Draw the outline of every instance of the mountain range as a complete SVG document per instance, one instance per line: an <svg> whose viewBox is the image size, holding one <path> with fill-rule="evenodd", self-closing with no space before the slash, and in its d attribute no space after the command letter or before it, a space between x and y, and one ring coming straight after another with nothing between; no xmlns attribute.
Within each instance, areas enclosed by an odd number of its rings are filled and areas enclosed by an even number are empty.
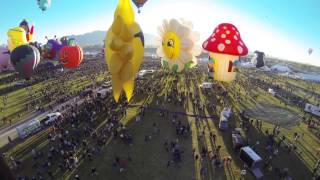
<svg viewBox="0 0 320 180"><path fill-rule="evenodd" d="M79 45L83 47L90 46L98 45L102 45L106 35L106 31L94 31L92 32L91 32L79 35L71 35L71 37L74 37ZM144 34L145 40L145 46L148 47L154 47L155 45L155 36L151 34L146 33Z"/></svg>

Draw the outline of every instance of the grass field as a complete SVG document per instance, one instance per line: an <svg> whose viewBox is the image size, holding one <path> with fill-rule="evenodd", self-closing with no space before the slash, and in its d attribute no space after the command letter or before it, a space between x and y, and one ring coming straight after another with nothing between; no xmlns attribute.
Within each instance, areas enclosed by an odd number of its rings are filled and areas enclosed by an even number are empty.
<svg viewBox="0 0 320 180"><path fill-rule="evenodd" d="M205 71L201 67L186 74L176 75L163 74L162 71L157 71L149 78L142 80L146 83L158 83L162 88L157 94L150 92L135 96L130 104L143 105L149 105L145 117L139 122L135 122L135 117L138 113L139 108L133 107L127 109L127 116L121 120L133 137L133 146L125 144L118 138L110 138L106 146L104 146L100 155L95 155L93 161L80 159L78 166L74 170L63 172L57 171L56 163L53 167L55 179L74 179L75 174L80 175L81 179L158 180L198 180L221 179L236 180L240 179L240 172L243 168L243 164L232 147L231 130L240 126L240 118L238 114L241 110L251 108L263 103L282 108L289 112L301 114L300 110L295 106L286 105L262 89L251 84L249 77L240 76L238 80L230 84L222 83L217 83L217 87L203 92L198 86L204 81L208 81ZM273 170L263 170L266 179L276 179L274 171L276 167L280 169L288 168L290 176L294 179L312 179L311 172L319 158L317 154L320 143L319 139L310 131L303 122L289 129L281 128L280 135L276 138L277 142L285 135L284 145L279 150L279 154L273 158ZM219 118L204 119L181 115L177 117L183 124L192 126L190 135L184 138L178 138L170 115L165 118L159 116L159 112L153 110L150 108L160 108L176 112L191 114L197 114L205 116L219 116L220 111L226 106L232 106L233 115L229 122L230 130L226 131L218 131ZM32 159L30 151L33 147L44 151L50 148L46 137L49 132L42 132L13 147L6 152L8 156L12 155L23 161L21 170L14 173L31 176L35 174L35 170L30 165ZM254 122L250 127L250 131L241 131L250 146L254 147L263 159L268 155L265 146L268 139L266 131L272 132L274 124L263 122L261 130L256 129ZM200 154L204 147L209 151L215 151L217 146L221 146L219 155L221 159L227 156L231 156L233 160L230 167L215 168L207 156L200 160L195 159L193 153ZM178 139L180 148L184 151L181 162L167 168L167 162L171 157L164 147L164 142L176 141ZM132 160L125 171L121 173L113 168L112 164L116 156L123 158L130 156ZM188 94L187 101L181 106L168 101L173 89L177 89L180 94ZM100 129L107 120L102 113L95 123L96 130ZM303 81L286 81L302 88L306 87ZM96 167L99 174L95 176L90 175L90 167ZM153 134L153 126L154 122L160 130L159 134ZM264 79L270 83L275 83L261 74L255 74L259 78ZM211 140L210 133L217 135L216 145ZM294 132L301 135L300 140L294 141ZM296 150L292 150L288 153L286 146L296 146ZM193 103L192 97L198 97L199 104ZM151 142L145 142L145 136L151 136ZM89 143L94 144L94 140L87 136ZM222 96L223 88L228 92L226 96ZM254 179L251 174L247 174L246 179ZM209 108L208 103L213 103L215 108ZM155 102L160 99L160 106Z"/></svg>
<svg viewBox="0 0 320 180"><path fill-rule="evenodd" d="M13 124L18 121L29 116L33 113L36 113L36 108L29 105L33 100L38 106L46 108L50 105L54 105L57 103L52 101L50 102L44 99L43 95L39 92L48 88L51 91L64 89L64 93L71 95L78 91L82 90L89 85L92 84L92 80L90 76L82 76L78 73L71 73L71 79L62 84L60 82L66 77L59 75L54 75L51 79L32 84L26 88L27 87L16 87L16 83L5 83L0 86L0 90L8 89L10 93L0 94L0 108L3 108L3 111L0 111L0 120L5 117ZM90 74L95 76L98 83L106 79L107 75L106 73L102 73L99 71ZM11 76L15 76L15 72L7 72L9 73L0 74L0 81ZM9 126L9 121L4 124L1 120L0 123L0 128L4 127ZM4 95L8 97L6 104L3 100ZM30 83L30 82L23 80L19 80L19 82ZM31 93L33 96L29 97Z"/></svg>

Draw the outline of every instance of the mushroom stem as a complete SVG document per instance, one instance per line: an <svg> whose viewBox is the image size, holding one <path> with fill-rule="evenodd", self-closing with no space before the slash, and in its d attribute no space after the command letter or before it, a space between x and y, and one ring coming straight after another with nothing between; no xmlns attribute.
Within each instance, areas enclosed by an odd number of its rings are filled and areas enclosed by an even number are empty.
<svg viewBox="0 0 320 180"><path fill-rule="evenodd" d="M240 57L226 54L212 53L210 53L210 55L214 60L214 79L218 81L220 81L229 82L234 80L236 76L236 72L234 72L234 62Z"/></svg>

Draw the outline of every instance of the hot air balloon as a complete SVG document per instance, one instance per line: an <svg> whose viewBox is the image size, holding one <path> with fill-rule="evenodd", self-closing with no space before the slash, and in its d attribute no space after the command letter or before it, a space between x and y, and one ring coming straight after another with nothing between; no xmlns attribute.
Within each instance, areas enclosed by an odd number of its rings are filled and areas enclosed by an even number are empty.
<svg viewBox="0 0 320 180"><path fill-rule="evenodd" d="M132 0L134 4L135 4L138 9L138 13L142 12L141 11L140 8L142 8L147 1L148 0Z"/></svg>
<svg viewBox="0 0 320 180"><path fill-rule="evenodd" d="M23 45L14 49L11 53L10 58L13 65L16 71L27 80L30 79L31 76L34 71L35 67L36 68L40 61L40 54L37 48L31 45Z"/></svg>
<svg viewBox="0 0 320 180"><path fill-rule="evenodd" d="M158 27L159 32L159 36L157 54L161 59L163 68L176 73L179 73L187 71L196 65L197 65L197 60L196 56L201 55L201 48L197 44L197 40L198 42L200 36L198 32L194 31L192 27L192 23L187 21L181 21L174 19L169 20L171 21L165 20L163 21L162 26Z"/></svg>
<svg viewBox="0 0 320 180"><path fill-rule="evenodd" d="M77 44L75 38L70 38L66 36L65 36L61 38L60 37L60 41L62 45L63 46L76 46Z"/></svg>
<svg viewBox="0 0 320 180"><path fill-rule="evenodd" d="M139 71L140 66L143 60L144 50L144 36L142 31L139 25L135 21L135 17L132 5L130 0L119 0L117 8L114 14L114 20L112 25L109 29L105 41L105 59L109 70L111 74L113 94L115 101L118 102L123 90L125 92L128 103L133 96L134 82L136 75Z"/></svg>
<svg viewBox="0 0 320 180"><path fill-rule="evenodd" d="M43 58L49 59L52 60L58 60L59 52L64 46L57 40L55 39L50 39L50 41L49 39L45 45L44 45L42 49L43 49L43 53L42 54Z"/></svg>
<svg viewBox="0 0 320 180"><path fill-rule="evenodd" d="M22 19L24 20L19 24L19 27L23 28L25 30L26 34L26 38L29 43L33 38L34 29L34 25L31 26L31 28L29 28L29 25L26 19Z"/></svg>
<svg viewBox="0 0 320 180"><path fill-rule="evenodd" d="M39 7L42 11L46 11L51 5L51 0L37 0L37 3Z"/></svg>
<svg viewBox="0 0 320 180"><path fill-rule="evenodd" d="M313 52L313 49L311 48L308 49L308 53L310 56Z"/></svg>
<svg viewBox="0 0 320 180"><path fill-rule="evenodd" d="M79 46L64 46L60 51L60 62L63 66L65 68L70 68L68 69L76 68L80 65L83 59L83 52L81 47Z"/></svg>
<svg viewBox="0 0 320 180"><path fill-rule="evenodd" d="M236 77L237 68L235 64L241 56L244 56L248 54L248 49L242 40L239 32L237 28L232 24L227 23L223 23L218 25L211 36L204 42L202 46L206 50L210 52L210 57L214 59L214 80L218 81L229 82L233 81Z"/></svg>
<svg viewBox="0 0 320 180"><path fill-rule="evenodd" d="M10 61L10 53L8 48L4 46L0 46L0 72L4 71L13 70L14 70L14 69Z"/></svg>
<svg viewBox="0 0 320 180"><path fill-rule="evenodd" d="M12 51L17 47L21 45L29 44L26 38L26 31L21 27L16 27L11 29L7 32L8 40L8 47L10 51Z"/></svg>

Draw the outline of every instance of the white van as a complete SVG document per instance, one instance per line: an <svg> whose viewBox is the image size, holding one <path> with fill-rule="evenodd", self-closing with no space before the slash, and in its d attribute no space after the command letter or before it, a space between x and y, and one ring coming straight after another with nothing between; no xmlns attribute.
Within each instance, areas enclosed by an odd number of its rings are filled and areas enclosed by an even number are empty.
<svg viewBox="0 0 320 180"><path fill-rule="evenodd" d="M101 87L101 88L105 89L109 88L112 84L112 82L111 81L107 81L103 83Z"/></svg>
<svg viewBox="0 0 320 180"><path fill-rule="evenodd" d="M257 179L261 179L263 176L263 174L260 169L262 166L263 162L261 157L254 151L249 147L247 145L246 147L242 147L239 154L240 158L248 167L255 176Z"/></svg>
<svg viewBox="0 0 320 180"><path fill-rule="evenodd" d="M209 89L213 88L214 84L209 82L205 82L201 84L200 87L200 88L205 89Z"/></svg>
<svg viewBox="0 0 320 180"><path fill-rule="evenodd" d="M106 98L110 93L111 95L112 89L112 87L110 87L106 89L102 89L97 92L97 97L102 99Z"/></svg>
<svg viewBox="0 0 320 180"><path fill-rule="evenodd" d="M28 121L22 124L17 127L16 128L18 134L21 139L23 139L41 130L41 126L40 121L34 119L29 121Z"/></svg>
<svg viewBox="0 0 320 180"><path fill-rule="evenodd" d="M317 116L320 116L320 107L318 106L316 106L312 104L306 103L305 106L305 110L304 108L305 111Z"/></svg>
<svg viewBox="0 0 320 180"><path fill-rule="evenodd" d="M53 113L49 113L49 114L44 117L46 118L41 119L40 122L45 124L46 125L50 125L54 123L54 122L58 120L59 116L60 117L62 118L62 114L59 112L55 112Z"/></svg>
<svg viewBox="0 0 320 180"><path fill-rule="evenodd" d="M274 96L275 96L276 92L272 89L270 88L269 87L268 92Z"/></svg>

